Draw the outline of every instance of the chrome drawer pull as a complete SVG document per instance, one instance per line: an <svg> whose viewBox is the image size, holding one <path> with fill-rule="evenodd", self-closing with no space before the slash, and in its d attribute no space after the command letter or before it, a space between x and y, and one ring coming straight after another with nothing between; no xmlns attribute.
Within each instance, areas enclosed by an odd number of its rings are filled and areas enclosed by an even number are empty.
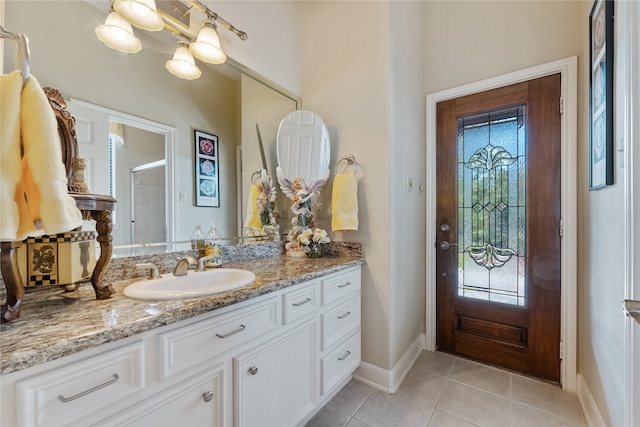
<svg viewBox="0 0 640 427"><path fill-rule="evenodd" d="M337 359L340 361L342 361L346 359L351 353L350 351L346 351L346 353L342 356Z"/></svg>
<svg viewBox="0 0 640 427"><path fill-rule="evenodd" d="M338 316L338 319L343 319L350 315L352 313L348 311L346 313L340 316Z"/></svg>
<svg viewBox="0 0 640 427"><path fill-rule="evenodd" d="M311 302L311 298L307 298L303 301L298 303L293 303L292 305L296 307L301 306L310 302Z"/></svg>
<svg viewBox="0 0 640 427"><path fill-rule="evenodd" d="M116 382L120 379L117 373L113 373L113 379L112 379L104 383L94 387L90 389L75 395L67 398L60 394L58 397L61 402L66 403L72 401L89 394Z"/></svg>
<svg viewBox="0 0 640 427"><path fill-rule="evenodd" d="M341 288L346 287L352 284L350 283L352 282L347 282L341 285L338 285L338 288Z"/></svg>
<svg viewBox="0 0 640 427"><path fill-rule="evenodd" d="M242 331L246 328L245 325L241 324L239 328L226 334L222 335L220 335L219 333L215 333L218 338L225 338L238 333Z"/></svg>

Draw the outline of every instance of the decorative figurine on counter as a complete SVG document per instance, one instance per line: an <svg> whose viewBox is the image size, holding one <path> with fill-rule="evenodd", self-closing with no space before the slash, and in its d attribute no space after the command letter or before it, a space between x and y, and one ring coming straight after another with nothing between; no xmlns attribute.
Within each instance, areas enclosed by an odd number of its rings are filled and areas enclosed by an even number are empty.
<svg viewBox="0 0 640 427"><path fill-rule="evenodd" d="M312 180L309 184L303 178L295 178L293 181L285 175L278 166L277 171L278 180L284 194L291 199L291 210L295 216L292 220L292 228L287 237L288 242L285 246L288 256L297 257L305 257L306 255L304 248L300 244L298 236L307 229L314 228L312 209L313 204L316 202L322 187L327 181L330 174L329 168L320 179Z"/></svg>

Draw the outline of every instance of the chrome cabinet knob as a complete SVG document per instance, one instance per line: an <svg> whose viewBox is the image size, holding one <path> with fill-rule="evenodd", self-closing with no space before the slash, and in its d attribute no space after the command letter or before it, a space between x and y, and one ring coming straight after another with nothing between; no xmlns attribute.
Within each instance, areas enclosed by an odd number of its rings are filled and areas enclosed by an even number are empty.
<svg viewBox="0 0 640 427"><path fill-rule="evenodd" d="M209 402L213 399L214 395L215 394L211 391L206 391L208 392L203 393L202 397L203 397L204 402Z"/></svg>
<svg viewBox="0 0 640 427"><path fill-rule="evenodd" d="M249 368L249 373L252 375L256 375L258 372L258 368L255 366L253 366Z"/></svg>

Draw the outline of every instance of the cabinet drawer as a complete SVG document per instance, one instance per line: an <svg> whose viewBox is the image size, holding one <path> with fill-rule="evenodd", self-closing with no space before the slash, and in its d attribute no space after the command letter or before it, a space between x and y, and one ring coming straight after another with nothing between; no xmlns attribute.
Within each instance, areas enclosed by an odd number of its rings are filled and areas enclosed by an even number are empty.
<svg viewBox="0 0 640 427"><path fill-rule="evenodd" d="M359 296L326 312L321 315L322 333L322 350L326 350L350 332L361 322L361 300Z"/></svg>
<svg viewBox="0 0 640 427"><path fill-rule="evenodd" d="M308 285L301 289L289 291L283 294L283 315L285 324L314 311L319 305L317 294L317 284L313 283L312 285Z"/></svg>
<svg viewBox="0 0 640 427"><path fill-rule="evenodd" d="M96 413L116 402L125 398L133 393L144 389L144 349L142 341L97 356L59 368L54 371L40 375L16 384L17 402L17 425L63 425L79 423L87 425L95 421Z"/></svg>
<svg viewBox="0 0 640 427"><path fill-rule="evenodd" d="M222 353L237 345L259 336L279 326L279 310L278 299L274 297L267 301L238 309L217 317L185 326L159 335L161 378L166 378Z"/></svg>
<svg viewBox="0 0 640 427"><path fill-rule="evenodd" d="M361 285L361 277L360 268L349 270L332 275L322 280L322 304L325 305L337 300L354 291L360 289Z"/></svg>
<svg viewBox="0 0 640 427"><path fill-rule="evenodd" d="M167 426L187 426L191 427L202 426L214 427L224 425L224 396L223 387L224 365L219 364L202 372L163 391L139 404L119 413L115 416L98 424L108 426L152 426L156 427Z"/></svg>
<svg viewBox="0 0 640 427"><path fill-rule="evenodd" d="M334 387L340 383L348 376L359 366L361 359L361 336L359 332L334 349L321 359L322 395L330 393Z"/></svg>

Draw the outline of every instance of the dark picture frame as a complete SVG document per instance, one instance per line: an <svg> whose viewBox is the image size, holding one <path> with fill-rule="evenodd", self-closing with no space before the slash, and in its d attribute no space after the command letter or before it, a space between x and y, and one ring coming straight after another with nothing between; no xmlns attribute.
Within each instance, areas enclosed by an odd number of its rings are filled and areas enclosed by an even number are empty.
<svg viewBox="0 0 640 427"><path fill-rule="evenodd" d="M589 154L589 190L595 190L614 183L613 122L613 82L614 50L613 46L614 32L614 0L596 0L592 8L589 19L590 49L590 70L589 103L590 107L589 122L590 129Z"/></svg>
<svg viewBox="0 0 640 427"><path fill-rule="evenodd" d="M201 207L220 207L220 198L219 191L220 187L219 178L219 155L218 136L197 130L194 130L194 137L195 161L194 169L195 173L195 205Z"/></svg>

